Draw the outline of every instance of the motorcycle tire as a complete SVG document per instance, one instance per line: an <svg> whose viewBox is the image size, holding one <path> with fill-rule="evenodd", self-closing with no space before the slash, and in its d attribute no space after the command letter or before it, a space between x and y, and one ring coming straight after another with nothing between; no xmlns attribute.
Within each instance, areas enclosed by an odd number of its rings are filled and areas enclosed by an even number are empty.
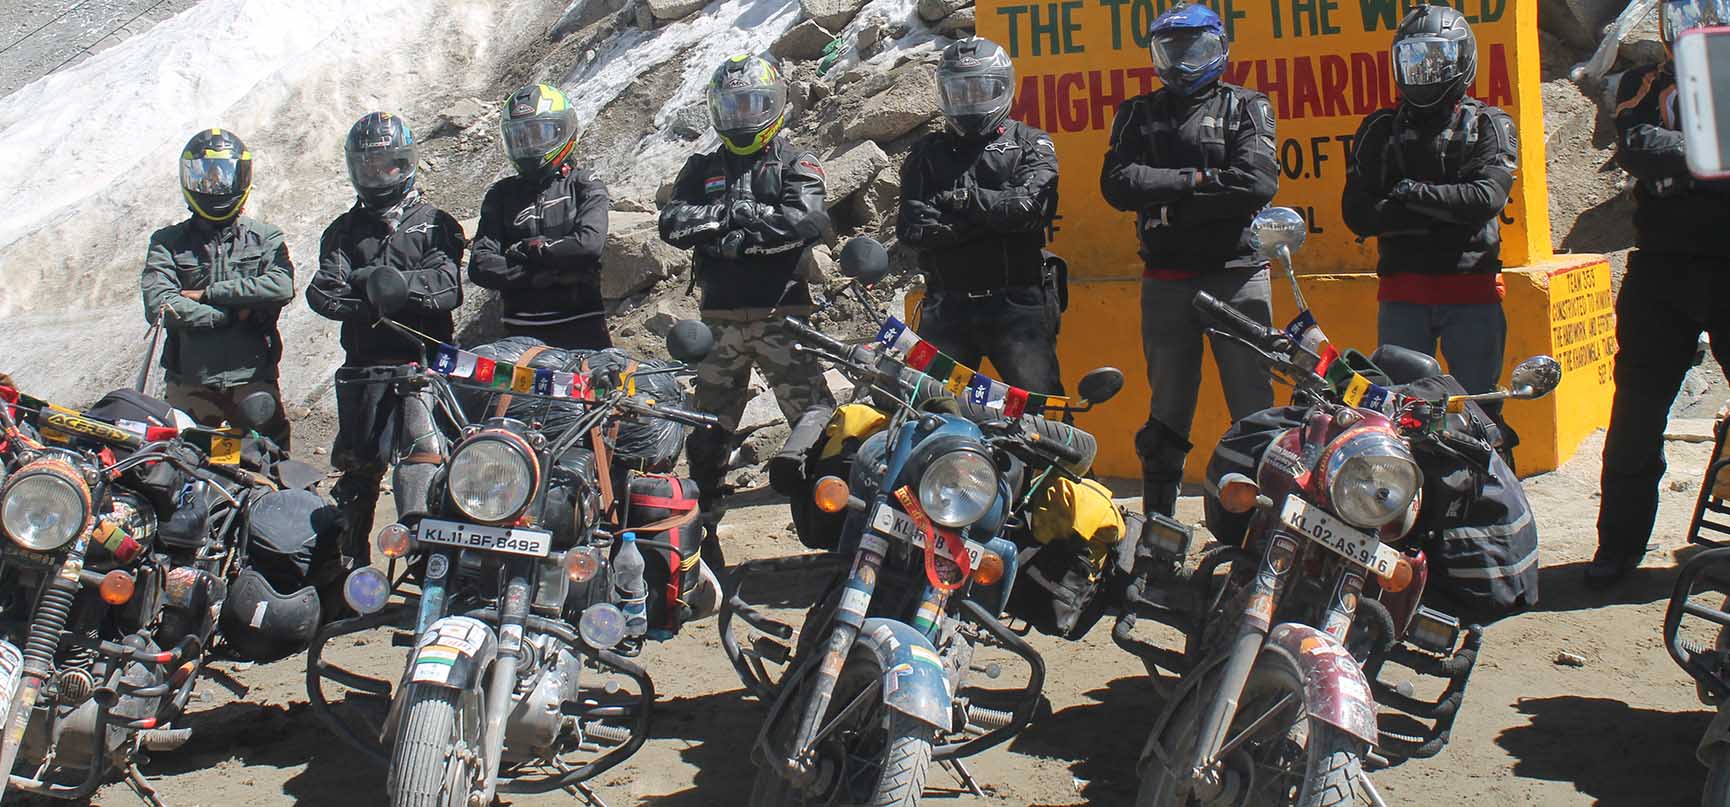
<svg viewBox="0 0 1730 807"><path fill-rule="evenodd" d="M1272 807L1355 807L1372 803L1362 787L1361 758L1365 743L1322 721L1305 716L1292 724L1294 728L1301 724L1304 730L1302 782L1293 801L1265 801L1256 793L1213 801L1202 801L1183 791L1181 775L1162 762L1160 756L1180 755L1189 747L1206 694L1213 690L1213 681L1205 679L1200 687L1177 687L1175 696L1183 699L1167 707L1169 715L1162 715L1143 753L1141 776L1135 807L1210 807L1214 804L1247 803ZM1234 737L1263 712L1254 708L1257 703L1274 703L1285 693L1295 692L1302 703L1303 676L1284 654L1264 652L1256 661L1227 737ZM1207 673L1212 680L1217 666ZM1283 742L1291 743L1289 730ZM1242 746L1236 753L1247 753Z"/></svg>
<svg viewBox="0 0 1730 807"><path fill-rule="evenodd" d="M1730 745L1721 744L1714 751L1702 796L1702 807L1730 807Z"/></svg>
<svg viewBox="0 0 1730 807"><path fill-rule="evenodd" d="M933 727L896 711L880 707L869 712L887 723L875 782L868 797L863 800L833 799L830 794L821 794L808 798L765 764L759 763L749 804L753 807L807 807L820 804L838 804L844 807L916 807L920 804L932 754ZM854 652L843 668L826 720L839 713L868 682L881 679L882 672L873 653ZM783 714L783 724L790 725L805 699L800 696ZM785 747L789 731L770 731L777 747Z"/></svg>
<svg viewBox="0 0 1730 807"><path fill-rule="evenodd" d="M463 807L468 803L469 789L475 777L467 759L452 753L459 747L473 747L479 740L478 726L468 715L461 702L464 693L457 690L420 684L409 684L400 734L392 753L387 789L390 807Z"/></svg>

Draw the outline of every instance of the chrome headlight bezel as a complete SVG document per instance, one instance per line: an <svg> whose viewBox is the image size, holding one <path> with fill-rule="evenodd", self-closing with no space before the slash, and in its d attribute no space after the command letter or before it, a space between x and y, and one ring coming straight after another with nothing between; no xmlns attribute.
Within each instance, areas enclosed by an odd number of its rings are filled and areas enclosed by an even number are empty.
<svg viewBox="0 0 1730 807"><path fill-rule="evenodd" d="M446 472L446 497L466 517L482 524L499 524L512 521L522 515L532 501L540 481L540 470L537 458L525 440L513 432L502 429L489 429L473 434L453 451ZM490 481L481 476L488 469L501 469L509 475L507 479Z"/></svg>
<svg viewBox="0 0 1730 807"><path fill-rule="evenodd" d="M1423 484L1422 472L1404 441L1384 431L1372 430L1351 435L1329 452L1324 470L1325 487L1334 513L1347 522L1362 529L1375 530L1404 519L1418 500ZM1392 474L1393 478L1378 480L1377 474Z"/></svg>
<svg viewBox="0 0 1730 807"><path fill-rule="evenodd" d="M998 470L992 458L982 451L968 446L949 450L930 459L921 473L918 485L919 503L930 519L937 524L952 529L968 527L988 515L998 495ZM947 492L953 492L960 495L943 496Z"/></svg>
<svg viewBox="0 0 1730 807"><path fill-rule="evenodd" d="M42 459L20 468L8 478L0 489L0 530L19 547L36 552L52 552L62 548L90 530L93 525L93 503L89 486L74 468L63 460ZM34 529L26 529L24 508L30 508L32 514L40 515L43 497L48 497L45 504L58 510L49 512L55 531L39 537ZM29 501L29 497L37 497L35 502Z"/></svg>

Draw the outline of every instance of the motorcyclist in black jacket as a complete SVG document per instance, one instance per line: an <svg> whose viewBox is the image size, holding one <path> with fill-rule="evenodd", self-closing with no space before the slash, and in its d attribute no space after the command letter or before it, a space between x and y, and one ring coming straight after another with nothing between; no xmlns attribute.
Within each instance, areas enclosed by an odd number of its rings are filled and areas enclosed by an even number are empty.
<svg viewBox="0 0 1730 807"><path fill-rule="evenodd" d="M919 335L964 366L978 368L981 357L989 358L1005 384L1061 396L1063 389L1055 347L1061 306L1056 263L1048 270L1044 239L1057 209L1058 164L1053 142L1044 131L1007 118L1014 92L1014 71L1007 52L989 40L970 36L944 49L938 68L939 94L947 128L918 140L902 167L897 238L916 249L927 287L917 328Z"/></svg>
<svg viewBox="0 0 1730 807"><path fill-rule="evenodd" d="M1173 7L1150 24L1149 54L1165 86L1119 105L1100 179L1103 198L1116 209L1134 212L1145 268L1142 285L1142 335L1152 396L1148 419L1134 440L1142 464L1145 511L1172 514L1183 474L1199 391L1204 323L1191 303L1197 291L1206 291L1263 324L1271 323L1271 290L1265 261L1258 257L1248 228L1252 219L1272 198L1278 185L1274 117L1265 94L1219 81L1230 55L1222 19L1207 6L1186 4ZM1234 421L1271 406L1274 397L1268 375L1252 350L1225 339L1211 339L1228 408Z"/></svg>
<svg viewBox="0 0 1730 807"><path fill-rule="evenodd" d="M1632 70L1621 77L1614 116L1618 134L1616 160L1634 179L1636 250L1632 253L1614 305L1617 317L1614 402L1603 454L1597 554L1585 573L1588 586L1605 587L1625 577L1642 562L1654 524L1665 463L1663 434L1672 404L1695 354L1700 333L1710 333L1712 351L1721 368L1730 368L1730 247L1730 183L1696 181L1687 169L1675 70L1669 61ZM1730 4L1717 0L1664 0L1660 5L1660 32L1667 49L1680 32L1697 26L1730 24Z"/></svg>
<svg viewBox="0 0 1730 807"><path fill-rule="evenodd" d="M500 291L503 307L502 321L507 335L533 337L555 348L594 349L610 347L600 282L602 252L606 239L610 204L605 186L593 174L574 165L572 150L579 130L575 113L563 91L543 83L521 87L506 100L501 115L501 136L518 175L498 180L484 196L468 272L475 285Z"/></svg>
<svg viewBox="0 0 1730 807"><path fill-rule="evenodd" d="M319 267L305 294L309 306L321 316L339 321L346 362L336 373L338 429L331 451L332 466L344 473L331 492L344 511L348 532L346 552L359 563L366 561L369 535L382 478L394 460L402 462L396 486L398 502L421 506L426 486L441 460L431 408L425 400L400 400L392 383L368 382L378 368L422 361L424 344L377 322L380 314L367 298L367 279L377 269L388 266L403 273L409 292L407 305L390 318L443 343L453 340L452 312L463 302L459 270L465 237L458 221L426 200L415 187L416 149L411 131L399 116L375 111L354 123L344 146L349 175L358 202L329 225L321 238ZM394 445L397 434L421 435L409 445Z"/></svg>
<svg viewBox="0 0 1730 807"><path fill-rule="evenodd" d="M696 431L686 442L691 476L700 488L705 526L712 543L726 461L749 395L750 372L754 366L764 374L788 423L794 423L808 409L835 405L819 364L810 355L793 351L793 339L778 323L782 316L810 313L813 301L799 265L830 225L825 205L825 174L814 155L777 138L786 117L786 85L774 63L761 57L742 55L730 58L715 71L707 92L711 119L724 144L713 152L691 155L676 178L669 203L660 209L660 237L673 246L694 251L694 282L702 287L700 316L715 334L715 349L697 366L694 407L718 415L722 428Z"/></svg>

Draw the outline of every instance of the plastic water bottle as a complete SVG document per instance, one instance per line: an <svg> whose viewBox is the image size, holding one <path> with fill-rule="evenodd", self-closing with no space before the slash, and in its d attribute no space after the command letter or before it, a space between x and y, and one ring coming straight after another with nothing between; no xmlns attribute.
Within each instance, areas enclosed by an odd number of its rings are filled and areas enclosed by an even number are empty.
<svg viewBox="0 0 1730 807"><path fill-rule="evenodd" d="M647 631L645 563L633 532L625 532L621 537L622 542L613 559L612 574L621 608L625 615L627 636L642 637Z"/></svg>

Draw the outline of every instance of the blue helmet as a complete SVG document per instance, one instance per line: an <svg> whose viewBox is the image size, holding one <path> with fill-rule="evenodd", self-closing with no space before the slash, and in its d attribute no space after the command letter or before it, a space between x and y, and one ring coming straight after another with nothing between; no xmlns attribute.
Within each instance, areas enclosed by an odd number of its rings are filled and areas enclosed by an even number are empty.
<svg viewBox="0 0 1730 807"><path fill-rule="evenodd" d="M1181 95L1191 96L1209 87L1221 77L1227 63L1229 48L1222 19L1208 6L1197 4L1182 4L1172 8L1154 20L1149 27L1148 44L1151 60L1164 84Z"/></svg>

